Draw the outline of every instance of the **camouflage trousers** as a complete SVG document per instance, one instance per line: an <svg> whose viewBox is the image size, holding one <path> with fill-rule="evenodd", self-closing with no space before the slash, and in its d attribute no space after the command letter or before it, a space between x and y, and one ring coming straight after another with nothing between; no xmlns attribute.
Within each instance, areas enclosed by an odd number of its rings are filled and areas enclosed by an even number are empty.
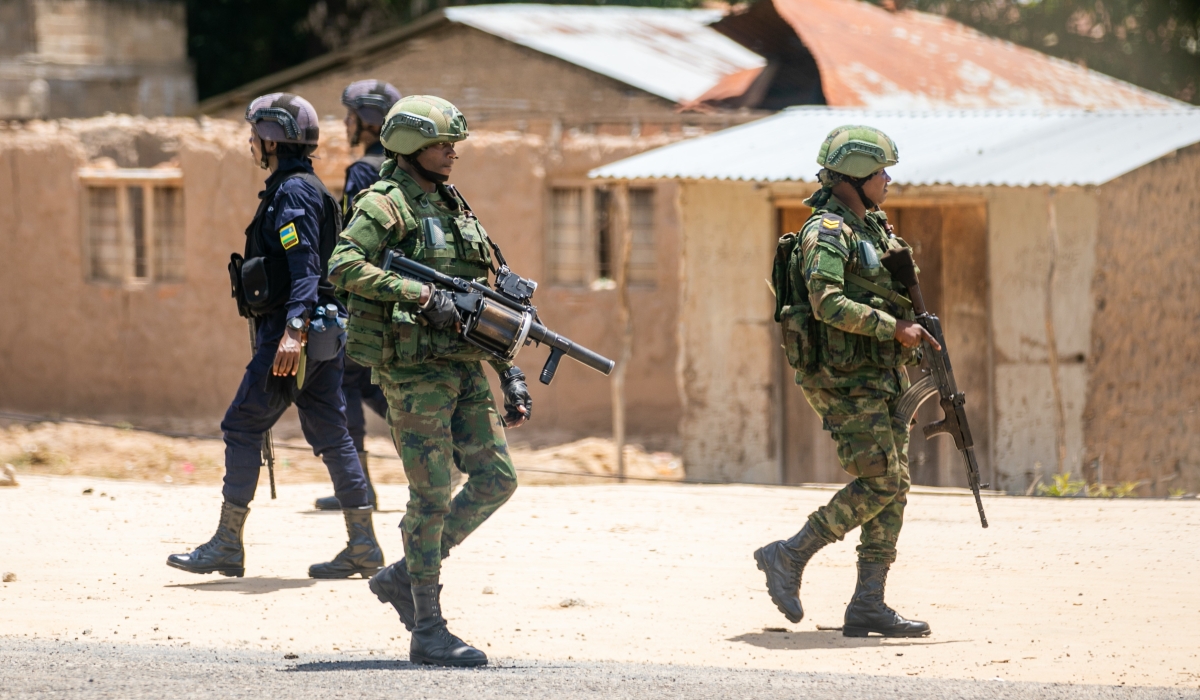
<svg viewBox="0 0 1200 700"><path fill-rule="evenodd" d="M897 426L892 419L899 396L875 389L874 388L803 389L807 400L822 419L824 428L830 432L837 445L838 458L844 470L856 478L836 494L829 503L811 514L808 519L813 529L828 542L840 540L855 527L861 527L858 557L860 561L891 564L896 558L896 545L902 525L910 479L907 453L909 438L908 426Z"/></svg>
<svg viewBox="0 0 1200 700"><path fill-rule="evenodd" d="M401 527L407 567L414 585L426 585L437 580L442 559L511 497L517 486L516 474L508 452L505 435L487 379L479 362L439 361L412 367L377 370L375 376L387 399L389 422L394 443L403 463L411 492ZM451 468L456 468L469 476L464 486L451 501Z"/></svg>

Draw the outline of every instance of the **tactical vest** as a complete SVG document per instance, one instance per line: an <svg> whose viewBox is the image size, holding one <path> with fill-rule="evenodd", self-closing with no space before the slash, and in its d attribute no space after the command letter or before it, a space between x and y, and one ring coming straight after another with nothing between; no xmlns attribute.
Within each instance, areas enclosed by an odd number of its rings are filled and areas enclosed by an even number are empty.
<svg viewBox="0 0 1200 700"><path fill-rule="evenodd" d="M365 155L359 159L355 163L363 163L369 166L378 174L387 157L382 153ZM342 214L343 222L348 224L352 207L352 199L343 195ZM347 168L347 176L349 172L349 168Z"/></svg>
<svg viewBox="0 0 1200 700"><path fill-rule="evenodd" d="M381 265L387 250L398 248L407 257L448 275L487 283L493 260L490 240L464 199L453 187L438 185L436 192L444 206L440 206L410 177L401 171L392 171L355 198L356 215L362 199L369 193L383 194L393 210L371 218L392 221L386 243L375 251L368 251L370 264ZM378 367L388 365L409 366L435 359L481 361L492 356L463 340L454 329L436 330L420 321L414 304L382 302L348 294L346 301L350 314L347 354L364 366Z"/></svg>
<svg viewBox="0 0 1200 700"><path fill-rule="evenodd" d="M273 218L268 211L280 187L292 178L300 178L316 189L322 200L319 239L320 276L318 284L318 299L329 299L335 297L335 289L328 279L327 267L341 229L341 215L335 199L315 174L300 170L282 178L266 190L254 217L245 232L246 240L242 270L245 275L256 265L261 265L265 274L267 291L264 299L245 299L244 303L254 316L265 316L281 307L290 299L291 276L285 251L275 249L268 245L268 239L278 240L279 233L274 226Z"/></svg>
<svg viewBox="0 0 1200 700"><path fill-rule="evenodd" d="M804 271L804 243L806 238L821 236L819 226L809 226L814 219L825 216L825 212L815 212L800 234L790 233L782 236L777 247L772 278L776 299L775 320L780 323L784 338L784 348L788 363L802 375L816 375L823 366L840 371L849 371L866 366L889 368L915 364L919 361L919 350L905 348L893 338L882 342L875 337L846 332L817 319L810 301L805 278L793 279L792 270ZM852 231L850 248L840 251L846 254L843 291L848 299L886 312L898 319L912 320L912 303L902 295L907 291L878 260L889 248L909 246L902 239L890 237L883 247ZM841 240L832 240L827 243L842 249Z"/></svg>

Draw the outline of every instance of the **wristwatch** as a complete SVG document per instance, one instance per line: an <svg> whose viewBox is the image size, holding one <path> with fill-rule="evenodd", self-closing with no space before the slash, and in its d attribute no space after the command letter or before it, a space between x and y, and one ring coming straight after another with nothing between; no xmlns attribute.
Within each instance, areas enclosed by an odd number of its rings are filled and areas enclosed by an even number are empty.
<svg viewBox="0 0 1200 700"><path fill-rule="evenodd" d="M297 316L292 318L287 321L287 326L292 329L298 331L302 330L304 327L304 322L303 317Z"/></svg>

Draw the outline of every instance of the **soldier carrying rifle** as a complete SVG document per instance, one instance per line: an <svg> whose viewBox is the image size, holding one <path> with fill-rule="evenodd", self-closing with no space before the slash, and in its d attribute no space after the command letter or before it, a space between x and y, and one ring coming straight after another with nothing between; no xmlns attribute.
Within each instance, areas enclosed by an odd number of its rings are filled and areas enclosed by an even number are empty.
<svg viewBox="0 0 1200 700"><path fill-rule="evenodd" d="M840 464L854 479L825 505L809 515L806 525L792 538L767 544L754 553L759 569L765 573L769 596L791 623L799 622L804 614L799 595L802 572L814 553L860 526L857 587L845 614L844 635L862 637L872 633L895 637L928 636L929 624L905 618L884 604L884 588L889 567L894 561L910 480L908 463L909 417L898 410L902 394L911 386L905 366L919 364L921 343L940 352L941 346L915 318L904 287L880 261L888 252L908 246L894 235L880 206L885 200L890 179L885 169L899 162L895 142L874 127L844 126L833 130L823 142L818 155L820 189L805 202L814 212L799 234L787 234L780 240L773 276L776 299L776 320L782 324L786 355L806 398L836 442Z"/></svg>
<svg viewBox="0 0 1200 700"><path fill-rule="evenodd" d="M466 119L450 102L431 96L411 96L400 99L390 110L380 133L386 156L379 181L355 197L351 221L342 233L329 264L330 280L348 295L350 318L348 355L373 369L373 378L386 395L393 438L408 479L410 496L401 526L406 557L383 570L369 582L379 601L393 604L412 636L409 656L414 662L450 666L486 665L487 655L450 633L440 610L440 561L507 500L518 486L503 427L517 428L531 417L532 402L522 370L465 341L460 332L463 325L452 292L389 271L383 260L392 251L451 277L487 283L495 252L485 230L460 194L446 183L456 160L455 143L469 137ZM488 360L500 375L506 413L499 415L481 361ZM469 476L463 488L451 499L451 469L463 471Z"/></svg>

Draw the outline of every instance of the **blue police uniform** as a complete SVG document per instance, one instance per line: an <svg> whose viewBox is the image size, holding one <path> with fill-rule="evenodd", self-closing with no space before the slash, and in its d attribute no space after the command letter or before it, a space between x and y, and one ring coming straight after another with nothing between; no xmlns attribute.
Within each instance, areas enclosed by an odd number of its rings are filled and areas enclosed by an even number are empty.
<svg viewBox="0 0 1200 700"><path fill-rule="evenodd" d="M355 362L346 357L342 386L346 404L347 428L358 452L364 452L365 422L364 403L379 416L386 418L387 402L381 389L371 382L371 370ZM343 219L348 220L349 207L356 195L379 181L379 169L385 159L384 147L377 141L365 149L364 157L347 166L343 198Z"/></svg>
<svg viewBox="0 0 1200 700"><path fill-rule="evenodd" d="M268 387L276 350L290 319L308 315L315 305L335 303L343 311L326 279L326 264L334 242L322 240L322 224L337 213L326 209L337 206L303 176L314 174L310 158L282 159L278 168L268 179L260 198L270 197L254 221L265 234L259 238L267 258L286 259L291 289L284 305L258 318L257 351L248 365L236 395L221 424L226 446L226 471L223 490L225 500L243 507L253 500L262 464L262 435L274 425L292 400L296 404L305 438L326 465L343 509L368 505L367 486L354 443L347 429L345 401L341 392L344 353L329 361L307 361L304 386L285 395ZM274 385L285 385L296 378L275 378Z"/></svg>

